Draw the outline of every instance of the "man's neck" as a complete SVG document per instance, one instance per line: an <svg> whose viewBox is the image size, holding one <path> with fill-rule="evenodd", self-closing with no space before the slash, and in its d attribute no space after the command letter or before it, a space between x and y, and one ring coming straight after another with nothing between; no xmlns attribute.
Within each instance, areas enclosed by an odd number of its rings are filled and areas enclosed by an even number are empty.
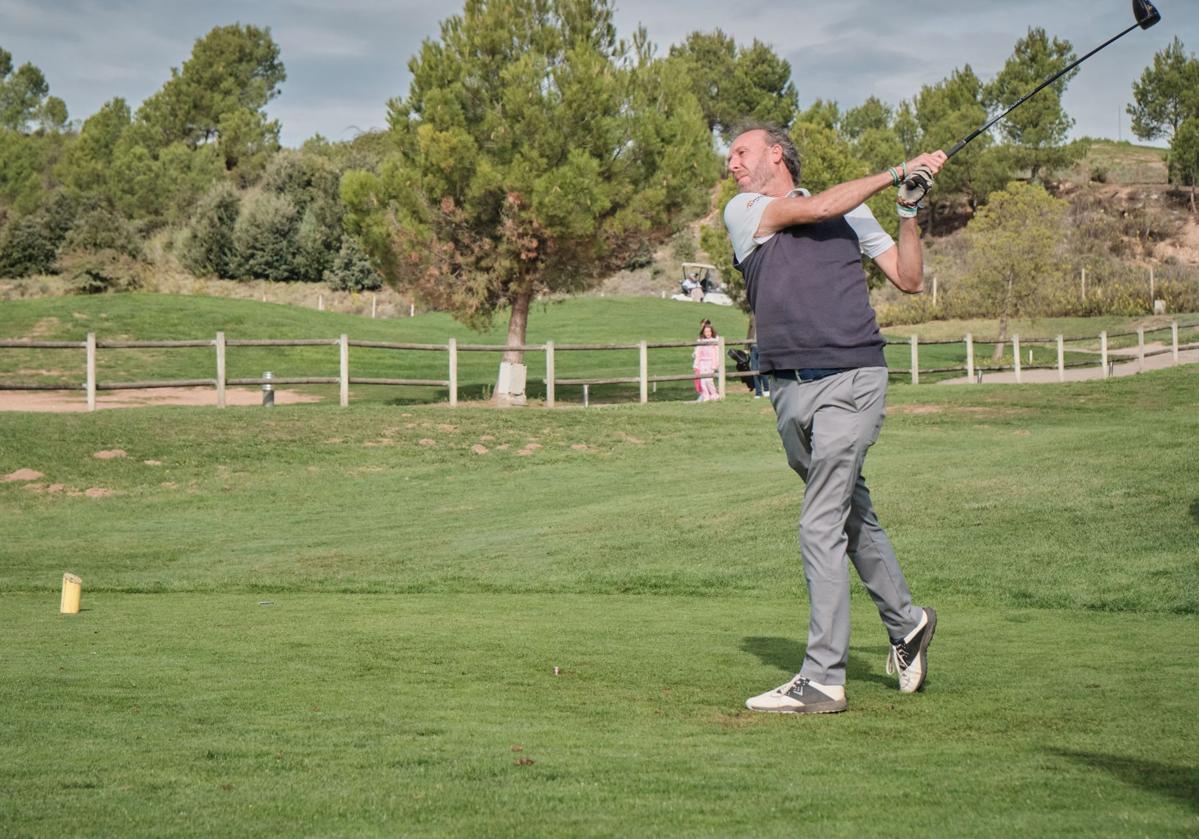
<svg viewBox="0 0 1199 839"><path fill-rule="evenodd" d="M762 191L762 194L771 197L787 197L796 187L792 181L789 174L776 174L768 183Z"/></svg>

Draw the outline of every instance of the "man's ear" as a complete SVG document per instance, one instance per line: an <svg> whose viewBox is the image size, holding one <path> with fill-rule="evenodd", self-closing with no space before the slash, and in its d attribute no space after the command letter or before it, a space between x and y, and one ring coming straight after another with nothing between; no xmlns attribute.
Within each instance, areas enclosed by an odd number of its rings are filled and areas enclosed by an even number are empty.
<svg viewBox="0 0 1199 839"><path fill-rule="evenodd" d="M783 151L780 145L775 144L770 147L770 159L773 164L779 164L783 159Z"/></svg>

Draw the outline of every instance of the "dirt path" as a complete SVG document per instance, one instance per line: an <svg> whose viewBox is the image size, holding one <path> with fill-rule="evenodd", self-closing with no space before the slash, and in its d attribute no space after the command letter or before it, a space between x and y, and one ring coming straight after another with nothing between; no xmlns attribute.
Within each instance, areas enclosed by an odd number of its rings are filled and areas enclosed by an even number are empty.
<svg viewBox="0 0 1199 839"><path fill-rule="evenodd" d="M155 405L216 405L215 389L209 388L160 388L149 389L101 391L97 393L97 409L136 407ZM0 391L0 411L59 412L87 411L86 396L82 391ZM261 405L261 391L256 388L227 388L226 403L231 406ZM278 388L275 392L275 403L283 405L321 401L319 397Z"/></svg>
<svg viewBox="0 0 1199 839"><path fill-rule="evenodd" d="M1142 368L1136 359L1137 350L1134 346L1131 350L1131 361L1128 349L1113 350L1109 355L1114 362L1113 375L1118 377L1134 375L1140 372L1167 368L1174 365L1172 353L1168 353L1147 357ZM1064 381L1086 381L1103 379L1103 372L1097 358L1094 366L1070 368L1064 370ZM1058 370L1054 369L1023 370L1021 378L1023 383L1054 383L1059 381ZM1016 383L1015 371L1008 370L1001 372L988 372L983 374L982 383ZM1199 363L1199 349L1180 350L1179 364ZM941 384L969 384L971 379L967 376L941 381ZM1151 352L1150 344L1145 349Z"/></svg>

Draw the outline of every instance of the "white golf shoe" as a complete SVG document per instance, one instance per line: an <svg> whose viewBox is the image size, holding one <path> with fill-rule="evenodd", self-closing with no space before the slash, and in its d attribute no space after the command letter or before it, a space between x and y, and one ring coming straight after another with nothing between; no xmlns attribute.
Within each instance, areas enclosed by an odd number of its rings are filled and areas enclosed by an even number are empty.
<svg viewBox="0 0 1199 839"><path fill-rule="evenodd" d="M774 689L746 700L746 707L751 710L778 713L834 713L846 710L845 688L841 685L823 685L816 683L798 673L792 680Z"/></svg>
<svg viewBox="0 0 1199 839"><path fill-rule="evenodd" d="M917 627L898 643L892 645L886 664L887 675L898 674L899 682L900 693L913 693L922 689L927 675L927 649L934 635L937 619L935 611L931 608L924 608L921 620Z"/></svg>

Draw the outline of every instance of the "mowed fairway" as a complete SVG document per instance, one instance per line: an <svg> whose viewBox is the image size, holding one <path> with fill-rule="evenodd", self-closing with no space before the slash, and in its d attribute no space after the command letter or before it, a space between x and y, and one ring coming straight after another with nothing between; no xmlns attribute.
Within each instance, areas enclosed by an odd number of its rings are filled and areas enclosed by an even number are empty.
<svg viewBox="0 0 1199 839"><path fill-rule="evenodd" d="M892 387L888 422L865 471L918 600L941 614L925 693L901 697L884 671L886 639L866 594L856 587L847 714L812 718L752 715L743 699L786 680L801 663L807 599L795 541L802 486L783 462L769 407L736 390L726 403L510 410L364 404L242 409L155 408L58 415L0 414L0 475L31 468L44 477L0 486L0 836L299 835L1195 835L1199 819L1199 368L1186 367L1105 383L1048 386ZM82 614L57 615L59 579L69 569L85 579Z"/></svg>

